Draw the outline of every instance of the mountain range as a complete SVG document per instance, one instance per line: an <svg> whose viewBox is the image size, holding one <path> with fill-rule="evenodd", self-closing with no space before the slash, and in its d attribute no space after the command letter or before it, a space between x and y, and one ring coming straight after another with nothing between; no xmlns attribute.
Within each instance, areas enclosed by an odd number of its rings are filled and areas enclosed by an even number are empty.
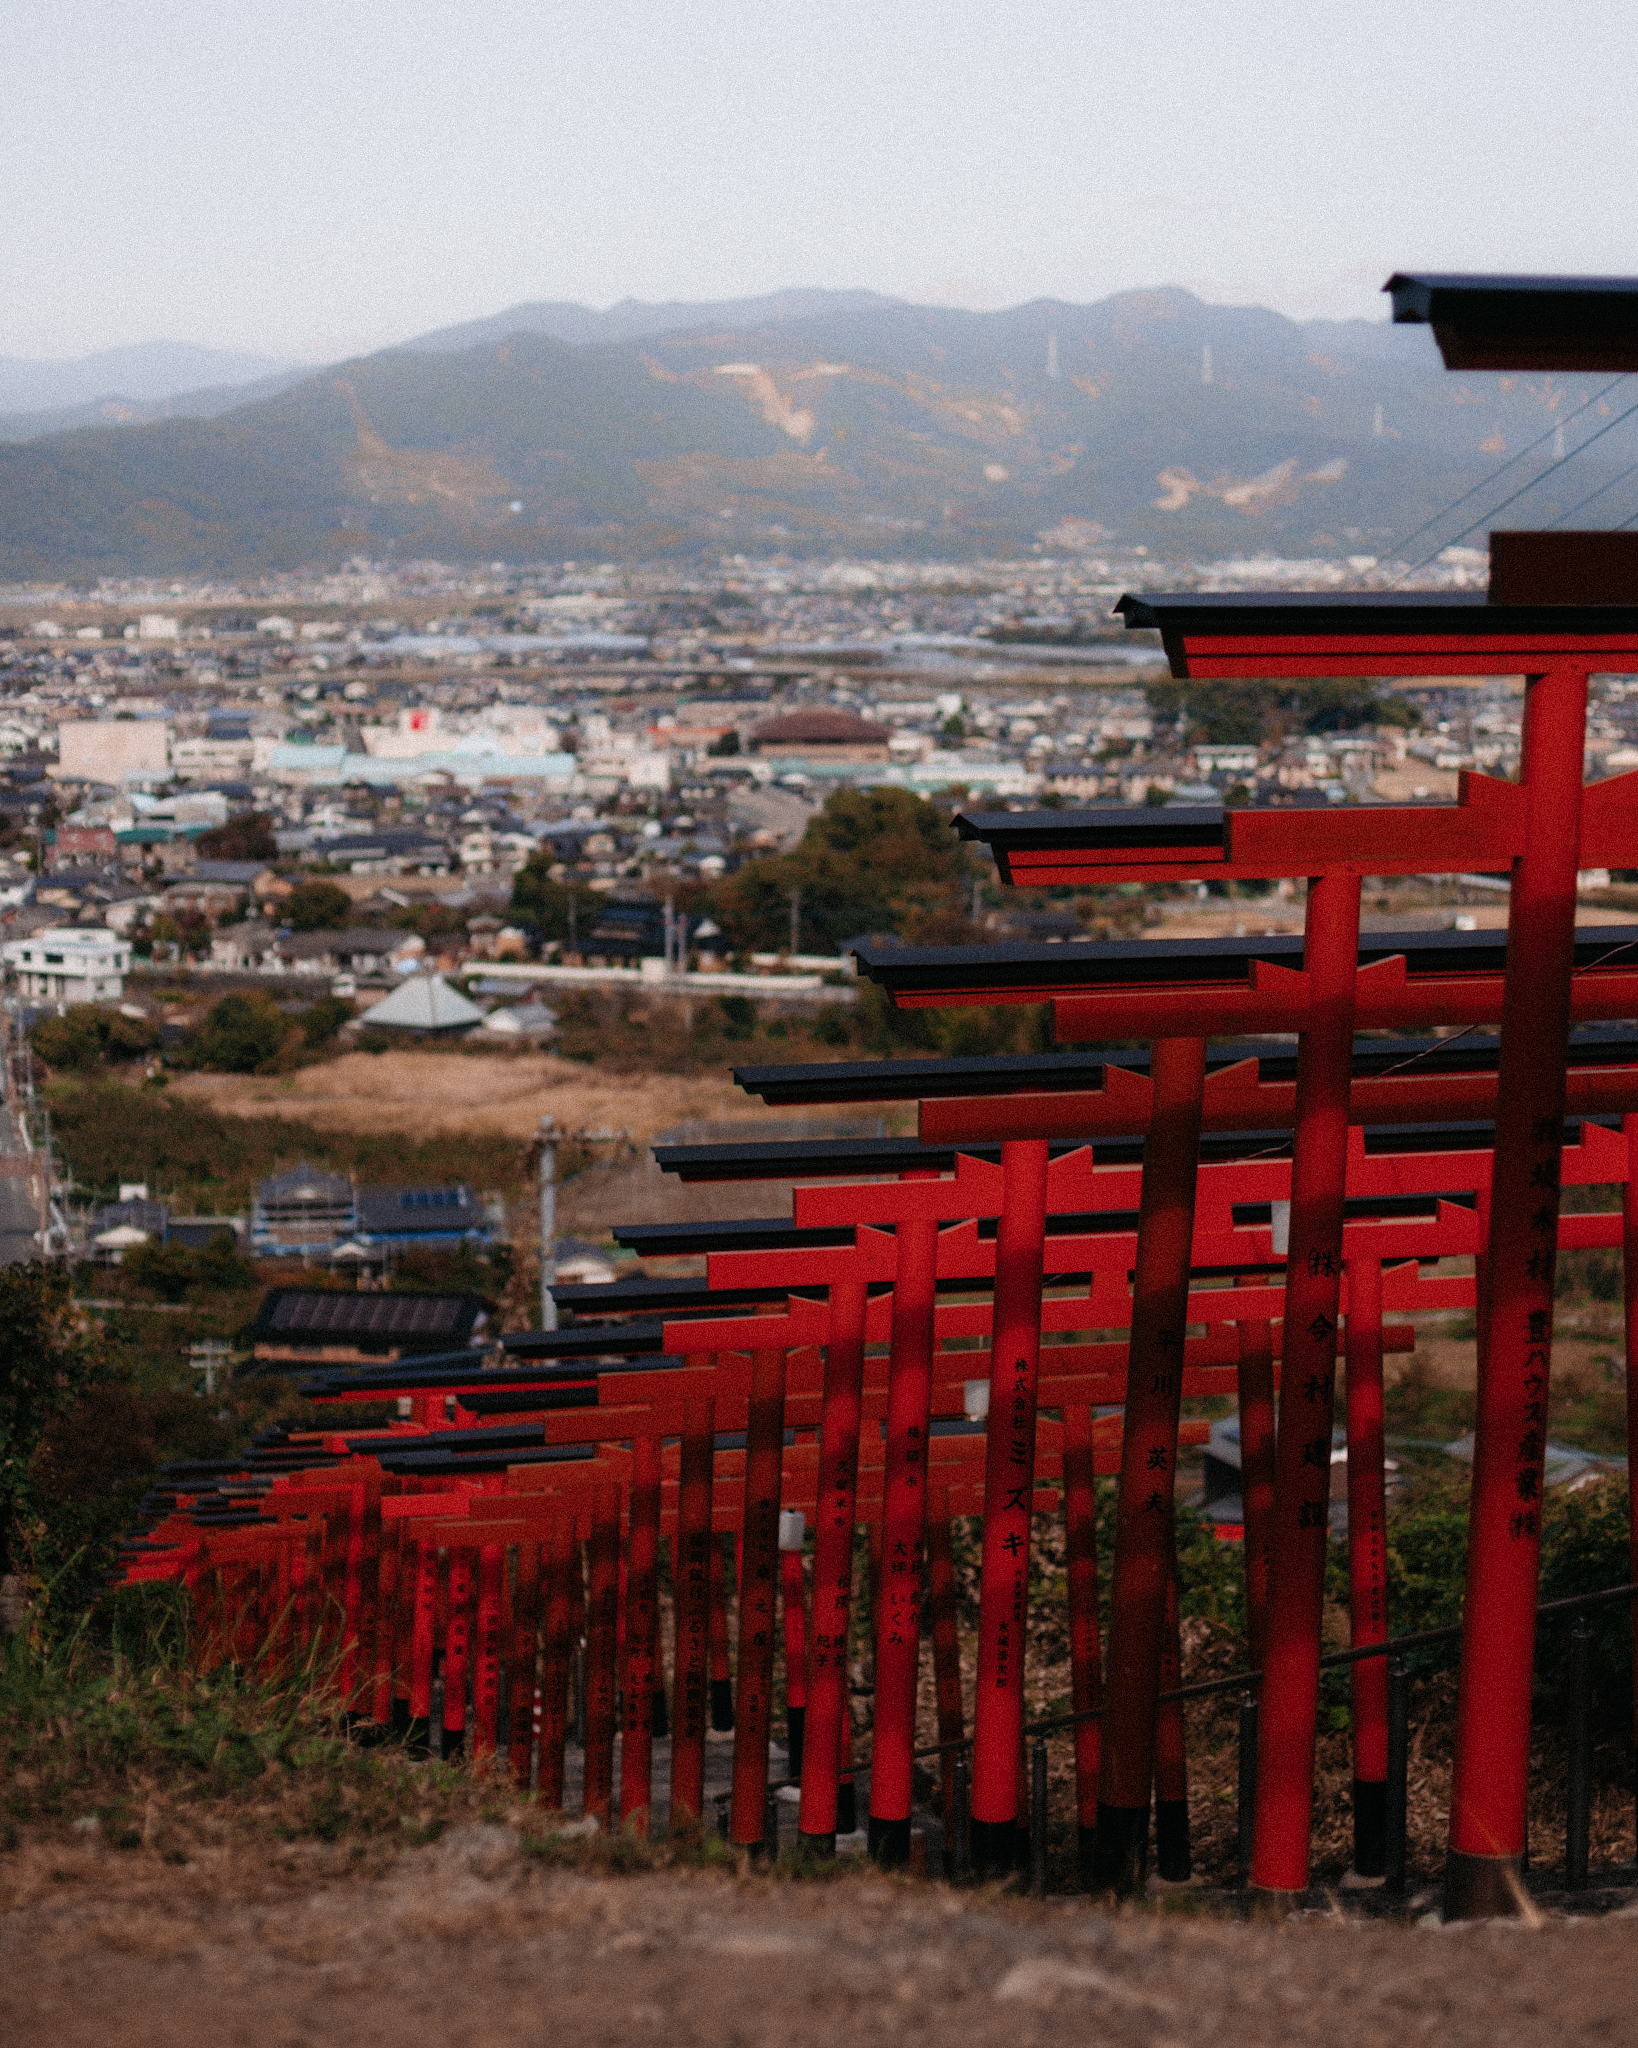
<svg viewBox="0 0 1638 2048"><path fill-rule="evenodd" d="M165 397L172 417L52 432L0 446L0 577L183 573L246 575L351 557L523 560L786 553L972 557L1030 547L1144 546L1173 560L1259 554L1379 554L1539 436L1548 438L1512 480L1523 481L1604 427L1597 448L1520 499L1506 523L1543 525L1622 473L1635 458L1596 379L1445 374L1427 330L1369 322L1296 322L1267 310L1210 306L1182 289L1160 287L1081 306L1046 300L995 313L920 306L860 292L788 292L753 301L674 306L529 304L318 372L274 367L258 389ZM1638 483L1608 490L1580 523L1611 523L1638 504ZM1464 514L1439 523L1414 552L1457 537Z"/></svg>
<svg viewBox="0 0 1638 2048"><path fill-rule="evenodd" d="M123 424L196 411L199 417L263 395L301 377L312 366L285 359L170 340L159 340L114 348L67 360L0 357L0 441L24 439L78 425Z"/></svg>

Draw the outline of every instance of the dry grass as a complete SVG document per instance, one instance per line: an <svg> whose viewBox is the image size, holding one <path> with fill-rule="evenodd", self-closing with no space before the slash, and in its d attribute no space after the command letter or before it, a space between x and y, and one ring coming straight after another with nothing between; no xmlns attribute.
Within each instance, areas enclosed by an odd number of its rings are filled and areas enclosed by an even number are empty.
<svg viewBox="0 0 1638 2048"><path fill-rule="evenodd" d="M534 1135L543 1114L552 1116L562 1131L623 1130L640 1146L684 1121L754 1118L768 1113L733 1086L727 1075L695 1077L605 1070L544 1053L491 1055L391 1050L377 1055L356 1051L285 1076L185 1075L171 1083L174 1094L200 1101L222 1115L296 1118L322 1130L416 1135L484 1133L526 1140Z"/></svg>

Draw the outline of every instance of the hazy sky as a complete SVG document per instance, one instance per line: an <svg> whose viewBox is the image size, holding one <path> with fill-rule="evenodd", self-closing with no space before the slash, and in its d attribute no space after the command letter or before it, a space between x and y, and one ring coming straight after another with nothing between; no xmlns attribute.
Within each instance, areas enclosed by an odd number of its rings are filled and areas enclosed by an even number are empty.
<svg viewBox="0 0 1638 2048"><path fill-rule="evenodd" d="M62 357L158 336L320 359L364 350L527 299L709 298L809 283L986 307L1047 295L1086 301L1125 287L1179 282L1216 301L1264 303L1295 314L1382 315L1378 286L1393 267L1638 271L1633 88L1638 75L1638 9L1628 0L1353 0L1137 0L681 0L0 0L0 353Z"/></svg>

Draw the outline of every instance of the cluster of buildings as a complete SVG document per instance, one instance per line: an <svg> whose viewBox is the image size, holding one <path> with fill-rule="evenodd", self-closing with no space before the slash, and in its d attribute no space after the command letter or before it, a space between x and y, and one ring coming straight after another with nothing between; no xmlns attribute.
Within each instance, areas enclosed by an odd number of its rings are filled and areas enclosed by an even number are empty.
<svg viewBox="0 0 1638 2048"><path fill-rule="evenodd" d="M177 1217L140 1182L121 1187L118 1201L102 1205L91 1214L85 1235L89 1254L106 1263L119 1263L135 1245L179 1243L202 1250L215 1232L228 1231L235 1245L260 1257L297 1259L362 1269L376 1267L409 1250L486 1249L506 1240L507 1222L504 1202L498 1195L479 1196L460 1183L408 1186L369 1186L304 1163L266 1179L257 1189L249 1217Z"/></svg>
<svg viewBox="0 0 1638 2048"><path fill-rule="evenodd" d="M1449 795L1463 766L1506 773L1518 754L1519 698L1504 684L1396 677L1421 723L1285 736L1205 731L1164 711L1161 650L1110 621L1109 607L1124 588L1321 578L1322 563L1177 564L1115 551L1092 529L1066 536L1058 556L993 564L721 562L713 569L570 564L473 572L425 564L271 581L251 591L207 585L0 593L0 943L31 998L103 1000L135 959L220 973L352 975L359 982L519 957L527 940L507 918L513 877L540 853L555 879L656 908L678 881L713 881L757 853L794 844L831 789L885 785L993 804L1405 800ZM1607 678L1590 722L1591 772L1638 762L1638 684ZM338 884L354 905L340 933L291 932L281 910L293 887L316 873ZM253 847L219 835L250 813L267 828ZM1458 551L1433 574L1459 584L1469 572ZM1381 567L1357 557L1345 574L1368 585Z"/></svg>

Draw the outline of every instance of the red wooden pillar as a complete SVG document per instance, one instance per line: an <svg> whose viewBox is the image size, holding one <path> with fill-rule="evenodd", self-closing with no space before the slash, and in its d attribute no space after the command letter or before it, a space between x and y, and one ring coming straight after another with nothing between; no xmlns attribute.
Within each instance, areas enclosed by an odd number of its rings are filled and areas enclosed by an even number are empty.
<svg viewBox="0 0 1638 2048"><path fill-rule="evenodd" d="M342 1655L339 1676L339 1685L344 1708L350 1712L354 1709L362 1672L361 1661L364 1600L364 1574L367 1501L367 1487L361 1478L349 1487L345 1547L342 1629Z"/></svg>
<svg viewBox="0 0 1638 2048"><path fill-rule="evenodd" d="M714 1468L714 1399L691 1398L685 1405L681 1460L675 1582L674 1724L670 1794L670 1831L678 1835L698 1829L703 1811L711 1591L712 1495Z"/></svg>
<svg viewBox="0 0 1638 2048"><path fill-rule="evenodd" d="M389 1726L392 1721L403 1580L401 1576L403 1520L398 1518L388 1526L378 1524L374 1646L370 1717L379 1726ZM278 1545L278 1570L282 1579L288 1545ZM275 1613L280 1594L274 1589Z"/></svg>
<svg viewBox="0 0 1638 2048"><path fill-rule="evenodd" d="M1024 1709L1024 1669L1036 1426L1048 1145L1040 1140L1009 1140L1002 1145L1003 1201L996 1246L990 1404L988 1417L972 1799L972 1855L977 1871L1010 1869L1015 1857L1018 1814L1017 1769Z"/></svg>
<svg viewBox="0 0 1638 2048"><path fill-rule="evenodd" d="M1388 1618L1381 1261L1373 1253L1349 1259L1346 1367L1351 1645L1355 1648L1387 1640ZM1354 1763L1354 1869L1360 1876L1381 1877L1386 1870L1388 1659L1384 1656L1356 1662L1351 1668Z"/></svg>
<svg viewBox="0 0 1638 2048"><path fill-rule="evenodd" d="M438 1552L435 1540L423 1537L414 1542L415 1571L410 1667L409 1715L411 1742L430 1744L438 1569ZM291 1562L303 1561L303 1553L297 1549Z"/></svg>
<svg viewBox="0 0 1638 2048"><path fill-rule="evenodd" d="M478 1549L477 1560L476 1637L473 1664L474 1757L479 1761L488 1761L495 1753L499 1714L503 1588L505 1545L488 1543Z"/></svg>
<svg viewBox="0 0 1638 2048"><path fill-rule="evenodd" d="M786 1351L781 1347L753 1351L748 1421L745 1495L738 1612L738 1660L730 1840L753 1847L764 1842L769 1769L779 1566L779 1532L785 1427Z"/></svg>
<svg viewBox="0 0 1638 2048"><path fill-rule="evenodd" d="M886 1460L875 1644L875 1695L869 1833L870 1854L886 1866L904 1865L909 1858L913 1760L920 1647L920 1606L926 1502L927 1452L931 1402L938 1226L920 1219L897 1226L886 1429Z"/></svg>
<svg viewBox="0 0 1638 2048"><path fill-rule="evenodd" d="M620 1808L623 1827L642 1838L649 1833L652 1787L653 1710L658 1636L658 1551L661 1498L661 1443L653 1436L634 1440L626 1566Z"/></svg>
<svg viewBox="0 0 1638 2048"><path fill-rule="evenodd" d="M1153 1112L1144 1150L1108 1651L1108 1698L1104 1720L1095 1867L1097 1882L1124 1893L1140 1884L1146 1851L1168 1580L1172 1565L1175 1474L1205 1059L1204 1039L1156 1039L1152 1052Z"/></svg>
<svg viewBox="0 0 1638 2048"><path fill-rule="evenodd" d="M1587 674L1582 668L1559 668L1528 678L1520 765L1527 801L1524 849L1513 866L1497 1092L1496 1137L1478 1391L1445 1905L1448 1918L1517 1912L1517 1872L1524 1844L1542 1490L1548 1402L1577 870L1579 860Z"/></svg>
<svg viewBox="0 0 1638 2048"><path fill-rule="evenodd" d="M584 1752L583 1813L594 1816L606 1830L612 1822L614 1747L616 1716L618 1585L620 1546L620 1487L616 1482L594 1485L591 1498L590 1580L587 1610L586 1699L586 1736Z"/></svg>
<svg viewBox="0 0 1638 2048"><path fill-rule="evenodd" d="M780 1517L781 1593L786 1685L787 1769L789 1779L799 1784L803 1774L807 1664L806 1588L804 1563L805 1519L800 1510L783 1510Z"/></svg>
<svg viewBox="0 0 1638 2048"><path fill-rule="evenodd" d="M448 1554L448 1609L444 1651L443 1756L459 1755L465 1746L467 1692L473 1582L472 1551L464 1546L451 1547Z"/></svg>
<svg viewBox="0 0 1638 2048"><path fill-rule="evenodd" d="M1261 1671L1266 1651L1268 1600L1273 1548L1276 1432L1275 1421L1272 1325L1265 1320L1239 1322L1238 1413L1240 1442L1246 1623L1249 1666ZM1242 1285L1261 1285L1256 1277L1241 1281Z"/></svg>
<svg viewBox="0 0 1638 2048"><path fill-rule="evenodd" d="M575 1510L564 1502L551 1523L546 1562L546 1606L543 1636L538 1782L540 1803L555 1811L563 1807L569 1694L574 1658L571 1571L578 1571Z"/></svg>
<svg viewBox="0 0 1638 2048"><path fill-rule="evenodd" d="M1349 1101L1358 961L1360 877L1334 874L1309 880L1304 953L1309 1008L1299 1047L1276 1475L1273 1562L1259 1727L1252 1885L1262 1892L1289 1899L1307 1888L1328 1518Z"/></svg>
<svg viewBox="0 0 1638 2048"><path fill-rule="evenodd" d="M947 1487L940 1485L933 1491L928 1508L928 1595L932 1634L944 1818L947 1831L953 1830L956 1748L964 1736L964 1725L951 1519Z"/></svg>
<svg viewBox="0 0 1638 2048"><path fill-rule="evenodd" d="M1094 1439L1091 1409L1081 1402L1063 1410L1063 1474L1066 1539L1067 1606L1071 1649L1072 1711L1079 1715L1093 1712L1102 1704L1099 1623ZM1083 1886L1093 1884L1101 1745L1101 1722L1092 1718L1077 1723L1074 1732L1075 1751L1078 1865Z"/></svg>
<svg viewBox="0 0 1638 2048"><path fill-rule="evenodd" d="M529 1786L533 1745L541 1603L541 1544L533 1540L521 1542L517 1548L508 1662L508 1709L509 1765L515 1785L526 1791Z"/></svg>
<svg viewBox="0 0 1638 2048"><path fill-rule="evenodd" d="M810 1854L834 1853L843 1725L847 1710L847 1665L851 1615L851 1588L867 1295L863 1278L834 1280L830 1289L830 1326L824 1364L810 1645L799 1828L803 1848Z"/></svg>

